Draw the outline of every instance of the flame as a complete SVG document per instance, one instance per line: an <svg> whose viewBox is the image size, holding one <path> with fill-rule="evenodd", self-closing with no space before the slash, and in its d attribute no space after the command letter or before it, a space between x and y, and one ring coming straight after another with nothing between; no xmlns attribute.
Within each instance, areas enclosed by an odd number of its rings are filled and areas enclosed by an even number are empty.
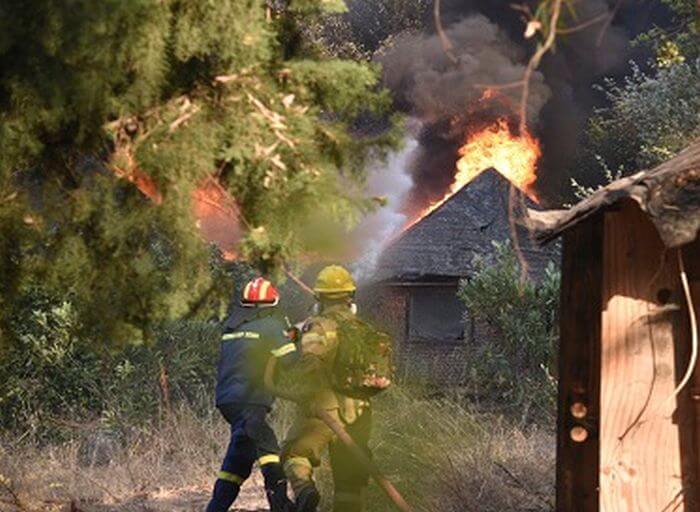
<svg viewBox="0 0 700 512"><path fill-rule="evenodd" d="M451 197L480 174L492 167L533 200L537 200L532 185L536 180L537 163L542 154L539 142L529 131L519 135L513 135L506 118L500 118L493 124L469 135L466 144L459 149L460 157L456 164L457 170L452 183L444 196L423 209L420 213L407 227L411 226L441 206Z"/></svg>
<svg viewBox="0 0 700 512"><path fill-rule="evenodd" d="M236 260L238 256L236 249L242 237L242 230L240 225L237 206L235 201L219 183L215 178L207 178L192 194L194 215L197 219L197 225L201 232L204 239L217 245L225 260Z"/></svg>
<svg viewBox="0 0 700 512"><path fill-rule="evenodd" d="M224 259L231 261L238 259L237 247L242 237L242 231L236 202L221 185L215 177L210 176L201 183L192 193L192 206L197 225L205 241L217 245ZM156 183L148 174L139 168L131 148L118 148L113 156L111 169L118 178L125 179L135 185L138 190L155 204L160 206L163 202L163 196Z"/></svg>
<svg viewBox="0 0 700 512"><path fill-rule="evenodd" d="M514 185L535 200L537 199L532 187L537 178L537 163L542 154L539 141L528 132L518 136L512 134L507 121L501 118L495 124L471 136L466 144L458 151L461 157L456 164L458 171L451 189L453 193L472 180L486 169L494 168Z"/></svg>

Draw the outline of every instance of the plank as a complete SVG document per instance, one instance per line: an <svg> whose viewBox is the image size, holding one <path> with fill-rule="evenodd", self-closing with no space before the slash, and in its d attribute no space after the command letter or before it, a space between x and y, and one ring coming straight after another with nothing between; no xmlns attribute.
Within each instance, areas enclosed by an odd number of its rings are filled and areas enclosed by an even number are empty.
<svg viewBox="0 0 700 512"><path fill-rule="evenodd" d="M680 320L680 311L668 306L681 300L676 259L666 252L656 229L634 202L622 202L619 209L605 213L603 264L603 301L601 347L600 428L600 511L605 512L633 512L688 511L683 502L679 428L673 417L677 404L667 399L672 395L676 382L676 349L674 341L674 325Z"/></svg>
<svg viewBox="0 0 700 512"><path fill-rule="evenodd" d="M595 215L565 233L563 243L560 327L557 457L557 512L594 512L598 510L598 478L599 456L598 447L600 332L603 228L602 215ZM571 430L577 427L586 429L587 437L583 442L576 442L571 437ZM578 402L586 407L586 417L577 419L571 413L571 407Z"/></svg>

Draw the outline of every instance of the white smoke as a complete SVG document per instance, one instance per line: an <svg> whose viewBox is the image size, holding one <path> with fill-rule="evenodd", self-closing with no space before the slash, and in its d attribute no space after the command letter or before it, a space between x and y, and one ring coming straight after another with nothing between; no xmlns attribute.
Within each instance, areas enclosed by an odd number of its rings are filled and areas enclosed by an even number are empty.
<svg viewBox="0 0 700 512"><path fill-rule="evenodd" d="M401 149L389 156L386 161L374 164L369 170L368 175L367 190L368 194L386 198L387 204L366 217L357 228L354 235L361 248L360 257L352 267L354 277L358 282L366 281L371 278L376 266L377 261L385 245L401 228L407 220L406 214L401 213L404 202L413 186L413 182L410 172L410 164L419 143L412 135L408 135Z"/></svg>

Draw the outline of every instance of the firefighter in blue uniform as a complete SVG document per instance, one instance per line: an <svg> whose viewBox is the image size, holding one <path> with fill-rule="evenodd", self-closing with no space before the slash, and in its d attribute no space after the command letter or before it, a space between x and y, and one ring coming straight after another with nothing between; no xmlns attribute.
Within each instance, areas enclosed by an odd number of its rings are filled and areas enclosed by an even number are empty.
<svg viewBox="0 0 700 512"><path fill-rule="evenodd" d="M256 278L245 285L239 305L226 321L222 338L216 390L216 406L232 428L230 442L213 491L213 496L205 512L227 512L235 500L244 481L250 476L253 465L257 461L263 474L266 492L271 512L282 512L290 510L292 506L287 497L287 481L280 462L278 441L266 418L274 399L266 390L263 383L266 363L271 356L286 363L295 357L296 347L285 334L286 325L276 314L276 307L279 302L279 293L270 282L262 278Z"/></svg>

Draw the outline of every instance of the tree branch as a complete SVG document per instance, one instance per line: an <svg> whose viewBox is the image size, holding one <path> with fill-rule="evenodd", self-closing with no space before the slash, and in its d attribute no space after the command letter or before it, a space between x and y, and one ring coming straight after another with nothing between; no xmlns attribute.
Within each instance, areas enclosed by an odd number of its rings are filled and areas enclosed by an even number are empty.
<svg viewBox="0 0 700 512"><path fill-rule="evenodd" d="M528 63L523 78L523 90L520 105L520 134L525 133L527 126L527 105L529 94L530 81L533 73L536 70L545 54L553 48L556 39L558 22L561 15L562 5L563 0L553 0L552 11L549 26L549 32L544 41L533 55Z"/></svg>
<svg viewBox="0 0 700 512"><path fill-rule="evenodd" d="M441 0L434 0L434 14L435 26L444 51L447 56L453 64L458 64L459 60L453 52L454 48L446 34L443 27L441 17Z"/></svg>

